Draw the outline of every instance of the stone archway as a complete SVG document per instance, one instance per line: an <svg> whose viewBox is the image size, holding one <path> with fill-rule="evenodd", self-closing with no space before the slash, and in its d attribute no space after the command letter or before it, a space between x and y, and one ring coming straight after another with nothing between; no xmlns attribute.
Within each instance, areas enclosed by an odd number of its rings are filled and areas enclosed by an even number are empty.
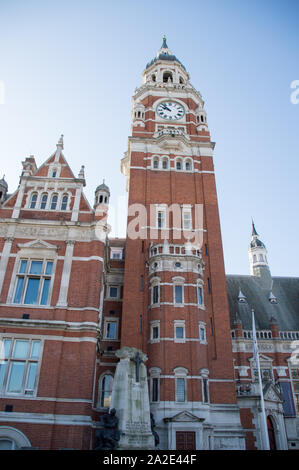
<svg viewBox="0 0 299 470"><path fill-rule="evenodd" d="M19 430L15 428L8 426L0 426L0 441L2 441L3 445L3 449L9 449L13 450L18 449L22 447L31 447L31 444L28 438Z"/></svg>
<svg viewBox="0 0 299 470"><path fill-rule="evenodd" d="M269 440L270 450L277 450L277 443L275 433L275 425L274 420L272 416L268 416L267 419L267 427Z"/></svg>

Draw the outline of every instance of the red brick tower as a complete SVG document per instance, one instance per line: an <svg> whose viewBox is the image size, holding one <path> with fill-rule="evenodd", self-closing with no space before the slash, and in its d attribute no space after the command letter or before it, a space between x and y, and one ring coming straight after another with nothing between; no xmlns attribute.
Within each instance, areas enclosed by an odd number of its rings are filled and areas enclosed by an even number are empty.
<svg viewBox="0 0 299 470"><path fill-rule="evenodd" d="M203 100L199 92L190 84L189 75L182 63L171 53L164 37L162 46L157 55L145 68L141 87L137 89L133 97L132 134L129 138L128 151L122 161L122 171L127 177L129 200L128 231L126 245L121 342L121 346L136 347L149 356L147 364L151 408L157 424L156 430L160 436L160 448L176 449L243 448L244 444L236 398L225 274L213 160L214 143L211 142Z"/></svg>

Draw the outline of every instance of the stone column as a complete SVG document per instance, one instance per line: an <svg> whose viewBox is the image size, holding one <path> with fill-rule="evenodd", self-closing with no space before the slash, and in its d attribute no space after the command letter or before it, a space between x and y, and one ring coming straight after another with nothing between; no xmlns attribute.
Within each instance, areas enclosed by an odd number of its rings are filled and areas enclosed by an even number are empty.
<svg viewBox="0 0 299 470"><path fill-rule="evenodd" d="M116 355L120 360L117 366L113 386L111 402L111 409L115 408L119 421L118 429L121 435L118 448L120 450L128 450L155 449L154 438L151 428L149 398L146 368L144 363L148 357L136 348L124 347L117 351ZM142 363L134 362L138 352Z"/></svg>
<svg viewBox="0 0 299 470"><path fill-rule="evenodd" d="M5 276L10 253L13 240L13 237L5 237L5 241L1 256L0 265L0 295L1 293Z"/></svg>
<svg viewBox="0 0 299 470"><path fill-rule="evenodd" d="M63 269L60 287L59 298L57 303L57 307L66 307L67 305L67 299L69 283L71 271L73 252L74 248L75 240L66 240L66 244L67 244L65 253Z"/></svg>

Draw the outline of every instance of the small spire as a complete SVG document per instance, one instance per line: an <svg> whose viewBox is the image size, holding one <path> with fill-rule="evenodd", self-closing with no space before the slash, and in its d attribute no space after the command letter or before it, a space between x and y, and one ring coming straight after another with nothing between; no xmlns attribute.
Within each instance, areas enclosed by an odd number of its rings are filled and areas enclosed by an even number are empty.
<svg viewBox="0 0 299 470"><path fill-rule="evenodd" d="M161 49L165 48L168 49L168 47L166 41L166 37L167 36L163 35L163 42L161 48Z"/></svg>
<svg viewBox="0 0 299 470"><path fill-rule="evenodd" d="M85 179L84 170L85 169L84 165L82 165L80 171L78 175L78 178L83 179Z"/></svg>
<svg viewBox="0 0 299 470"><path fill-rule="evenodd" d="M57 147L60 147L62 149L64 148L63 139L64 135L62 133L61 136L57 144Z"/></svg>
<svg viewBox="0 0 299 470"><path fill-rule="evenodd" d="M258 236L258 234L255 228L254 222L252 218L252 236Z"/></svg>

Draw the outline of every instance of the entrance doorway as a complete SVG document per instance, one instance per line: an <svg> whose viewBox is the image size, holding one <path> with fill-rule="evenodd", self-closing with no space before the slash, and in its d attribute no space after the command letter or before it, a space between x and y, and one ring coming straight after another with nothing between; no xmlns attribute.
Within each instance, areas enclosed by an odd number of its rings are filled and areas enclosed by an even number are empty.
<svg viewBox="0 0 299 470"><path fill-rule="evenodd" d="M274 424L272 419L269 415L267 418L267 425L269 440L270 450L275 450L277 449L276 445L275 434Z"/></svg>
<svg viewBox="0 0 299 470"><path fill-rule="evenodd" d="M195 432L176 431L176 450L194 450L196 449L195 438Z"/></svg>

